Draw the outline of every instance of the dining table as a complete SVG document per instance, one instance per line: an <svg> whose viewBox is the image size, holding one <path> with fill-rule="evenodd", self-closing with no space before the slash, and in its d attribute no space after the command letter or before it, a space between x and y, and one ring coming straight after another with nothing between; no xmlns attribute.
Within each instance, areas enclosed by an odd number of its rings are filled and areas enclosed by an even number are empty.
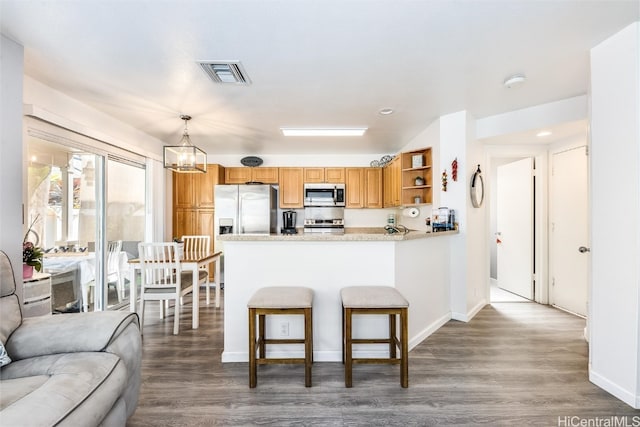
<svg viewBox="0 0 640 427"><path fill-rule="evenodd" d="M222 251L216 252L184 252L180 258L180 267L182 271L191 271L192 275L193 290L192 315L192 328L196 330L199 326L199 294L200 286L198 285L199 269L212 263L215 263L215 276L217 292L216 293L216 308L220 308L220 294L219 290L220 266L220 262ZM141 269L141 264L139 258L129 260L130 267L129 270L131 288L130 309L131 312L137 312L136 308L137 294L136 275Z"/></svg>
<svg viewBox="0 0 640 427"><path fill-rule="evenodd" d="M43 259L43 268L44 272L52 274L52 282L55 287L57 275L70 274L73 278L73 287L74 297L79 301L82 311L88 311L89 307L89 299L88 297L90 284L95 283L95 252L67 252L45 253ZM119 268L118 275L123 278L128 271L127 252L121 251L118 257L118 262Z"/></svg>

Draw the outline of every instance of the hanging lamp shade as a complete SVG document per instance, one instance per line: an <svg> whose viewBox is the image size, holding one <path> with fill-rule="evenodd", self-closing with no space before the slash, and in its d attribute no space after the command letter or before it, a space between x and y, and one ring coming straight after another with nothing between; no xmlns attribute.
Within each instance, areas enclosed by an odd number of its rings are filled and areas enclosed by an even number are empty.
<svg viewBox="0 0 640 427"><path fill-rule="evenodd" d="M178 145L168 146L163 147L164 168L170 169L179 173L206 173L207 161L206 153L191 143L188 133L187 122L192 118L187 115L182 115L181 118L185 123L184 133Z"/></svg>

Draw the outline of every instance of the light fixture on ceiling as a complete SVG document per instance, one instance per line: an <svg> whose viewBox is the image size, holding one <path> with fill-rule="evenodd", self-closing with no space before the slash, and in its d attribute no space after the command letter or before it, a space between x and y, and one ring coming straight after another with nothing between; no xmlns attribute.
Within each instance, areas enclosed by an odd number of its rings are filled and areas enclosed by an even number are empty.
<svg viewBox="0 0 640 427"><path fill-rule="evenodd" d="M383 108L378 111L378 113L381 115L390 115L394 113L394 110L391 108Z"/></svg>
<svg viewBox="0 0 640 427"><path fill-rule="evenodd" d="M183 173L187 173L206 172L207 160L206 153L192 144L188 132L187 122L192 118L188 115L181 115L181 118L184 122L184 133L178 145L172 146L164 146L163 150L164 154L164 168L170 169L176 172Z"/></svg>
<svg viewBox="0 0 640 427"><path fill-rule="evenodd" d="M367 129L366 127L356 128L288 128L282 127L281 130L284 136L362 136Z"/></svg>
<svg viewBox="0 0 640 427"><path fill-rule="evenodd" d="M506 78L503 83L506 88L511 89L516 88L522 86L525 82L527 77L523 74L516 74Z"/></svg>
<svg viewBox="0 0 640 427"><path fill-rule="evenodd" d="M552 132L548 130L544 130L537 133L536 136L541 138L546 137L552 135Z"/></svg>

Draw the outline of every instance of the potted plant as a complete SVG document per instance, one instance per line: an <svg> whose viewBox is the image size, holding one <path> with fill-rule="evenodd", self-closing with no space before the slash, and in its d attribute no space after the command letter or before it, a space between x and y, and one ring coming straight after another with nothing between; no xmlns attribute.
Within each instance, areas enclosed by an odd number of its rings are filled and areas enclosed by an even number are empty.
<svg viewBox="0 0 640 427"><path fill-rule="evenodd" d="M28 278L32 277L34 267L39 273L42 269L42 262L43 252L41 248L37 247L31 242L25 241L27 242L23 242L23 278Z"/></svg>

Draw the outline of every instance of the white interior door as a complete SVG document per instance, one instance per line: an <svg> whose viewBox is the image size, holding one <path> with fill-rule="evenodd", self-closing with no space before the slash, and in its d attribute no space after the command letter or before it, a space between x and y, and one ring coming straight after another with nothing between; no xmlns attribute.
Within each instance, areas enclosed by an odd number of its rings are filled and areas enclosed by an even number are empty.
<svg viewBox="0 0 640 427"><path fill-rule="evenodd" d="M552 159L551 197L550 205L551 215L551 232L550 263L552 279L551 283L550 300L551 304L580 315L587 315L589 253L579 251L580 246L588 248L588 168L586 146L577 148L553 154Z"/></svg>
<svg viewBox="0 0 640 427"><path fill-rule="evenodd" d="M520 160L497 167L497 195L496 199L497 207L496 215L497 227L497 281L498 287L528 299L533 299L533 209L534 186L533 181L533 157Z"/></svg>

